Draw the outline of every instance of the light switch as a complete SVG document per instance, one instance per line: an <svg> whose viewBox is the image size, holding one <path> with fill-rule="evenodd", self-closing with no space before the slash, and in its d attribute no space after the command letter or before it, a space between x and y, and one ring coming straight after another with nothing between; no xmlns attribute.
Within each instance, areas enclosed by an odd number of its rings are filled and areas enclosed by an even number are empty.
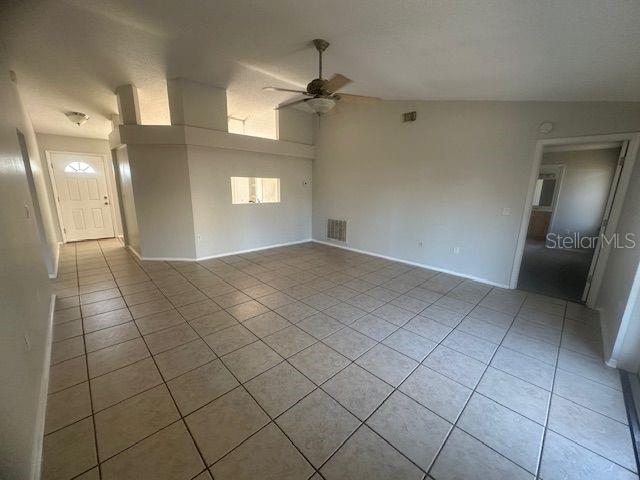
<svg viewBox="0 0 640 480"><path fill-rule="evenodd" d="M503 216L507 216L511 215L511 209L507 207L504 207L502 211L502 214Z"/></svg>

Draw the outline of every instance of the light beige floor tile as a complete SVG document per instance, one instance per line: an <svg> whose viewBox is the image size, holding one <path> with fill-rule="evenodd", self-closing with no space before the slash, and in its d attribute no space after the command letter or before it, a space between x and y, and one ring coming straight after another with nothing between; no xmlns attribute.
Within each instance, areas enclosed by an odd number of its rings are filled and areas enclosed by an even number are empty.
<svg viewBox="0 0 640 480"><path fill-rule="evenodd" d="M355 364L353 364L340 372L326 383L322 385L322 389L330 395L361 420L365 420L386 398L393 390L391 386L385 383Z"/></svg>
<svg viewBox="0 0 640 480"><path fill-rule="evenodd" d="M190 324L199 335L203 337L239 324L235 318L225 311L219 311L198 317L190 321Z"/></svg>
<svg viewBox="0 0 640 480"><path fill-rule="evenodd" d="M157 366L166 382L188 371L205 364L215 359L215 355L203 340L198 339L191 342L163 352L154 356Z"/></svg>
<svg viewBox="0 0 640 480"><path fill-rule="evenodd" d="M85 334L91 332L110 327L132 321L132 316L127 308L123 308L118 310L108 312L84 318L83 321Z"/></svg>
<svg viewBox="0 0 640 480"><path fill-rule="evenodd" d="M212 467L211 471L216 480L248 480L258 478L266 480L306 480L315 472L309 464L275 425L271 424L253 436L230 454Z"/></svg>
<svg viewBox="0 0 640 480"><path fill-rule="evenodd" d="M549 415L548 428L556 432L586 448L632 471L636 471L635 457L633 451L630 434L628 426L553 394Z"/></svg>
<svg viewBox="0 0 640 480"><path fill-rule="evenodd" d="M264 343L259 341L248 345L222 357L224 363L241 382L245 382L274 366L281 362L282 358L274 351Z"/></svg>
<svg viewBox="0 0 640 480"><path fill-rule="evenodd" d="M178 307L178 311L182 314L185 319L190 320L194 319L201 316L216 312L221 310L221 307L211 300L204 300L199 302L180 307Z"/></svg>
<svg viewBox="0 0 640 480"><path fill-rule="evenodd" d="M249 319L243 323L244 326L257 336L261 338L281 330L291 325L288 321L274 312L269 311L266 313L261 314Z"/></svg>
<svg viewBox="0 0 640 480"><path fill-rule="evenodd" d="M355 361L356 363L371 373L393 386L396 387L417 367L418 363L406 356L382 344L378 344Z"/></svg>
<svg viewBox="0 0 640 480"><path fill-rule="evenodd" d="M384 339L382 343L390 347L419 362L421 362L438 344L421 336L404 329L400 328L388 337Z"/></svg>
<svg viewBox="0 0 640 480"><path fill-rule="evenodd" d="M219 359L209 363L184 374L168 382L168 386L183 416L190 413L222 395L239 385L237 381Z"/></svg>
<svg viewBox="0 0 640 480"><path fill-rule="evenodd" d="M243 326L238 324L207 336L203 338L218 356L222 356L258 340L256 336Z"/></svg>
<svg viewBox="0 0 640 480"><path fill-rule="evenodd" d="M104 348L136 338L140 336L139 332L134 322L125 323L86 334L85 340L88 353Z"/></svg>
<svg viewBox="0 0 640 480"><path fill-rule="evenodd" d="M80 474L97 464L97 459L94 436L93 422L91 418L87 418L44 437L43 446L42 480L65 480Z"/></svg>
<svg viewBox="0 0 640 480"><path fill-rule="evenodd" d="M418 480L423 477L423 473L414 465L369 428L363 425L320 470L322 475L328 480L354 480L358 479L377 480L395 479Z"/></svg>
<svg viewBox="0 0 640 480"><path fill-rule="evenodd" d="M55 365L50 368L49 387L49 394L53 393L80 383L87 380L87 375L86 358L84 355L61 362Z"/></svg>
<svg viewBox="0 0 640 480"><path fill-rule="evenodd" d="M604 458L551 431L547 430L540 469L540 478L547 480L636 480L637 476L629 471Z"/></svg>
<svg viewBox="0 0 640 480"><path fill-rule="evenodd" d="M142 338L138 338L114 345L88 354L87 358L90 378L94 378L109 372L126 366L148 357L150 354Z"/></svg>
<svg viewBox="0 0 640 480"><path fill-rule="evenodd" d="M424 365L470 388L474 388L479 381L487 366L479 361L456 351L441 345L431 352L423 362Z"/></svg>
<svg viewBox="0 0 640 480"><path fill-rule="evenodd" d="M272 418L276 417L314 389L315 385L303 375L286 362L283 362L254 378L245 384L245 386L249 392Z"/></svg>
<svg viewBox="0 0 640 480"><path fill-rule="evenodd" d="M238 387L188 416L185 420L194 438L208 465L211 465L233 449L244 440L269 422L269 418L251 397L242 387Z"/></svg>
<svg viewBox="0 0 640 480"><path fill-rule="evenodd" d="M531 473L535 475L538 461L538 456L542 443L543 427L524 417L481 395L474 393L469 401L458 422L457 426Z"/></svg>
<svg viewBox="0 0 640 480"><path fill-rule="evenodd" d="M115 404L121 401L158 385L162 382L162 378L159 373L152 358L147 358L128 366L111 372L105 375L90 380L94 409L96 412Z"/></svg>
<svg viewBox="0 0 640 480"><path fill-rule="evenodd" d="M548 391L489 366L477 388L477 391L486 396L520 414L540 424L544 424L545 422L550 395Z"/></svg>
<svg viewBox="0 0 640 480"><path fill-rule="evenodd" d="M287 358L307 347L317 342L315 338L293 325L292 325L284 329L263 338L263 341L284 358Z"/></svg>
<svg viewBox="0 0 640 480"><path fill-rule="evenodd" d="M89 416L92 414L91 400L88 381L47 396L47 408L45 420L45 434L47 434L64 427Z"/></svg>
<svg viewBox="0 0 640 480"><path fill-rule="evenodd" d="M275 421L286 434L316 468L322 465L340 446L353 431L360 425L360 421L341 406L319 388L303 399Z"/></svg>
<svg viewBox="0 0 640 480"><path fill-rule="evenodd" d="M318 385L322 384L339 371L349 365L350 361L345 357L328 347L322 343L317 343L289 358L288 361L296 368Z"/></svg>
<svg viewBox="0 0 640 480"><path fill-rule="evenodd" d="M69 359L84 355L85 349L84 340L82 336L79 336L57 342L52 344L51 359L51 364L52 366Z"/></svg>
<svg viewBox="0 0 640 480"><path fill-rule="evenodd" d="M193 442L182 421L179 421L143 440L129 449L110 459L101 466L103 480L163 480L190 479L204 468L203 463Z"/></svg>
<svg viewBox="0 0 640 480"><path fill-rule="evenodd" d="M400 392L395 391L367 421L367 425L384 438L388 440L393 446L426 471L428 470L445 440L453 424L451 424Z"/></svg>
<svg viewBox="0 0 640 480"><path fill-rule="evenodd" d="M122 402L97 413L95 419L97 441L99 457L103 461L175 421L179 418L179 414L165 385L160 385L148 391L141 393Z"/></svg>
<svg viewBox="0 0 640 480"><path fill-rule="evenodd" d="M400 385L399 390L406 394L450 422L455 422L465 405L471 394L472 390L435 371L423 366L420 366Z"/></svg>
<svg viewBox="0 0 640 480"><path fill-rule="evenodd" d="M330 347L351 360L354 360L371 348L377 343L372 339L356 331L349 327L346 327L324 339L323 342Z"/></svg>
<svg viewBox="0 0 640 480"><path fill-rule="evenodd" d="M455 480L459 479L472 480L502 479L507 480L532 480L536 477L483 444L471 436L456 427L449 437L430 471L430 475L436 480Z"/></svg>
<svg viewBox="0 0 640 480"><path fill-rule="evenodd" d="M144 339L151 353L154 355L197 339L199 335L185 322L172 327L145 336Z"/></svg>
<svg viewBox="0 0 640 480"><path fill-rule="evenodd" d="M268 308L254 300L249 301L232 307L227 310L231 315L239 321L243 322L258 315L268 312L269 310Z"/></svg>

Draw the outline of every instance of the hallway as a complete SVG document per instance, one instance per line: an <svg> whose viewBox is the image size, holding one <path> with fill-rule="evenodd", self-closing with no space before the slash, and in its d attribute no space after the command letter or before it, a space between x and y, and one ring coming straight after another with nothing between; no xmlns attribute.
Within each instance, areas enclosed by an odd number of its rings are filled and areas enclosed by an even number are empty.
<svg viewBox="0 0 640 480"><path fill-rule="evenodd" d="M114 239L65 245L62 249L57 291L43 469L45 479L275 479L426 479L525 479L635 479L636 465L617 371L603 365L599 326L592 311L573 303L518 291L494 288L458 277L314 243L310 243L197 262L139 262Z"/></svg>

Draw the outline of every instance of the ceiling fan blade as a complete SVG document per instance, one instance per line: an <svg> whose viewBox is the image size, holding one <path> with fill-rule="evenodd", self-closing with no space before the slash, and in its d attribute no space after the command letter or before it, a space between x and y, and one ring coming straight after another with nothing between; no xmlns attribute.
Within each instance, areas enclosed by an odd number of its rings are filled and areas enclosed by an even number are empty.
<svg viewBox="0 0 640 480"><path fill-rule="evenodd" d="M353 103L370 104L375 103L381 100L381 99L377 97L365 96L346 94L338 94L337 97L342 101L346 103Z"/></svg>
<svg viewBox="0 0 640 480"><path fill-rule="evenodd" d="M270 91L278 91L287 92L298 93L308 95L306 91L290 89L275 87L263 87L263 90Z"/></svg>
<svg viewBox="0 0 640 480"><path fill-rule="evenodd" d="M331 93L334 93L348 84L352 82L350 79L340 74L335 74L324 86L325 90Z"/></svg>
<svg viewBox="0 0 640 480"><path fill-rule="evenodd" d="M286 102L284 102L280 104L276 107L276 110L294 105L304 102L308 100L307 98L296 98Z"/></svg>

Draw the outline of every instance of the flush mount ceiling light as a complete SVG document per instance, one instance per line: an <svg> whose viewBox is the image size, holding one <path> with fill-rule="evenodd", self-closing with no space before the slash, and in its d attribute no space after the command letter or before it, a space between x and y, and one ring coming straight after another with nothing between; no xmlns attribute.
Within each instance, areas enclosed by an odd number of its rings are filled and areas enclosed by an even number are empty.
<svg viewBox="0 0 640 480"><path fill-rule="evenodd" d="M306 100L306 104L316 113L323 114L334 108L336 101L330 98L317 97Z"/></svg>
<svg viewBox="0 0 640 480"><path fill-rule="evenodd" d="M66 115L72 123L73 123L79 126L83 124L90 118L87 114L79 112L67 112Z"/></svg>

